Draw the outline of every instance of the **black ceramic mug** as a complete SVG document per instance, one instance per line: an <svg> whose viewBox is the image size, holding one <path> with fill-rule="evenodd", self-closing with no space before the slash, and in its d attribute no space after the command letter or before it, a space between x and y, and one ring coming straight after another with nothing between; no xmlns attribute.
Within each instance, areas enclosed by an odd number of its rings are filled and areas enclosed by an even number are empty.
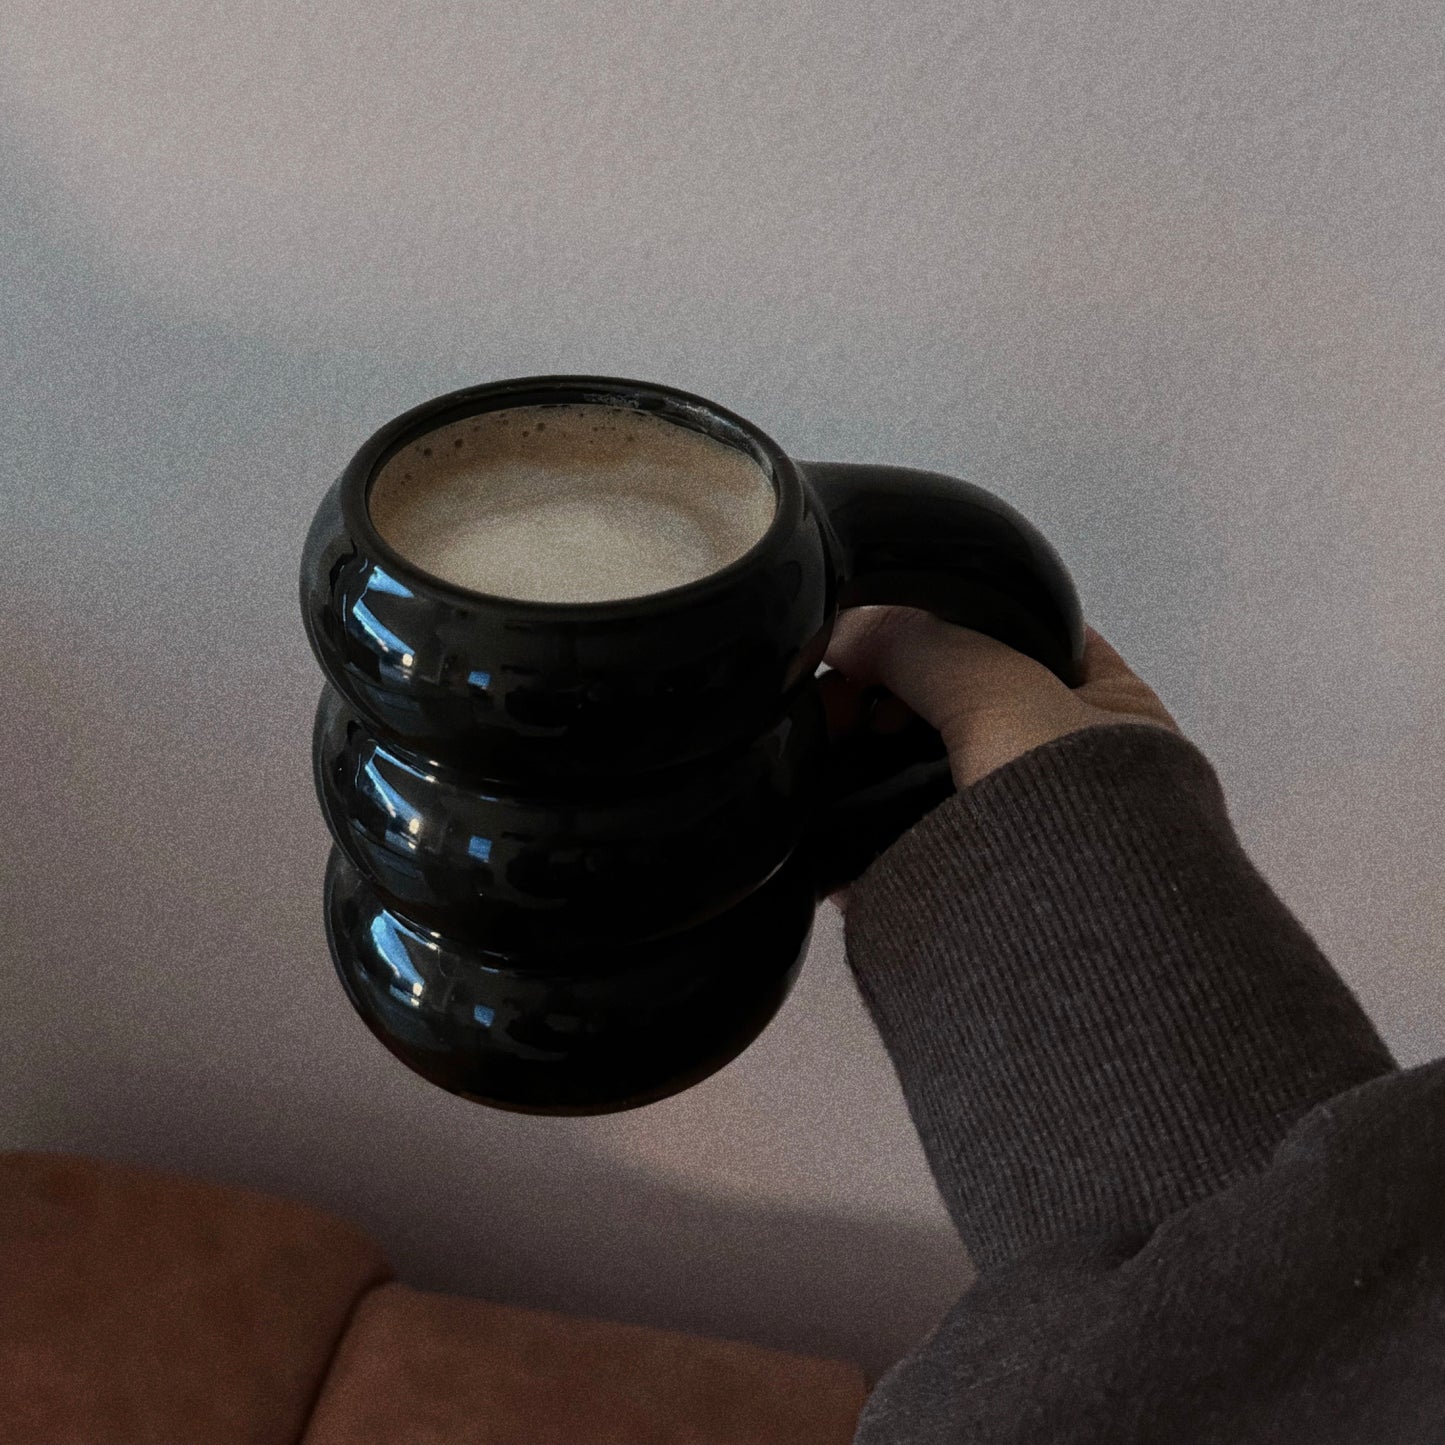
<svg viewBox="0 0 1445 1445"><path fill-rule="evenodd" d="M896 467L793 460L754 424L704 398L654 383L593 376L545 376L498 381L431 399L385 425L360 448L322 500L305 543L299 589L307 637L326 677L312 737L315 786L333 840L323 904L332 959L353 1007L394 1056L434 1084L476 1102L519 1112L586 1115L636 1107L681 1091L728 1064L760 1034L785 1000L806 952L818 901L858 876L886 846L954 791L940 735L917 718L899 733L829 738L817 675L839 608L876 604L912 605L993 637L1037 660L1072 687L1080 683L1084 624L1072 580L1048 541L1019 513L983 488L947 475ZM617 601L555 604L482 594L429 575L383 542L367 510L370 484L389 457L425 432L492 409L573 403L627 407L706 434L748 455L772 481L778 504L767 533L738 560L686 586Z"/></svg>

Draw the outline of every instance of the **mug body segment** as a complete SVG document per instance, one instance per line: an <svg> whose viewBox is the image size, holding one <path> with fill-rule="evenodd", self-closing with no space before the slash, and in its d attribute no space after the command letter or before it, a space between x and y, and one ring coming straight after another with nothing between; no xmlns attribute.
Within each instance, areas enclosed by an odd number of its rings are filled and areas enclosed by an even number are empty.
<svg viewBox="0 0 1445 1445"><path fill-rule="evenodd" d="M607 941L640 940L690 927L737 903L782 866L811 825L825 757L826 729L815 687L795 687L772 724L740 745L670 769L595 775L587 780L519 777L502 786L386 742L328 685L317 707L313 752L315 787L332 836L347 858L412 921L501 951L527 952L582 949Z"/></svg>
<svg viewBox="0 0 1445 1445"><path fill-rule="evenodd" d="M754 426L698 398L641 383L562 377L491 384L428 402L383 427L361 448L321 502L307 537L301 567L301 608L309 642L329 682L373 729L417 753L488 779L575 778L676 767L738 745L774 723L784 695L816 672L836 607L838 567L828 552L828 532L789 457ZM634 406L746 448L777 489L777 511L765 535L741 558L695 583L639 597L599 603L542 603L473 593L431 576L397 554L380 536L366 511L370 482L389 456L426 431L487 409L581 402Z"/></svg>
<svg viewBox="0 0 1445 1445"><path fill-rule="evenodd" d="M588 1115L640 1107L691 1087L731 1062L762 1033L788 996L805 956L814 920L814 905L801 855L797 853L761 887L696 928L639 943L551 954L550 961L489 952L416 926L386 906L367 879L334 847L326 872L325 905L328 943L343 989L366 1026L396 1059L437 1086L479 1104L519 1113Z"/></svg>

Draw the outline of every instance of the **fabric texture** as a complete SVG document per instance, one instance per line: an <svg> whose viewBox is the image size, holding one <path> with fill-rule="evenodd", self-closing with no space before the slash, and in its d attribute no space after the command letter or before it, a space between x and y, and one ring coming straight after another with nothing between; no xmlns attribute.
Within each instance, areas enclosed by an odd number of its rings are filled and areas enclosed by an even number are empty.
<svg viewBox="0 0 1445 1445"><path fill-rule="evenodd" d="M851 889L845 935L849 965L891 1058L943 1201L981 1274L931 1335L880 1379L857 1423L858 1445L888 1442L1287 1442L1424 1445L1445 1441L1445 1064L1400 1071L1342 979L1243 852L1214 769L1193 742L1155 726L1124 723L1079 731L1035 749L944 801L884 853Z"/></svg>
<svg viewBox="0 0 1445 1445"><path fill-rule="evenodd" d="M729 1340L427 1292L393 1281L369 1292L357 1308L300 1445L367 1445L404 1441L408 1445L517 1445L521 1442L586 1442L591 1445L840 1445L852 1435L867 1390L861 1368L849 1362L808 1357Z"/></svg>
<svg viewBox="0 0 1445 1445"><path fill-rule="evenodd" d="M380 1246L354 1223L309 1205L244 1188L98 1158L25 1151L0 1154L0 1445L440 1445L519 1445L524 1442L648 1445L843 1445L852 1434L868 1386L860 1366L724 1339L417 1290L396 1280Z"/></svg>
<svg viewBox="0 0 1445 1445"><path fill-rule="evenodd" d="M356 1301L393 1274L381 1248L355 1224L298 1201L110 1160L31 1151L0 1154L0 1445L137 1445L141 1442L204 1442L208 1445L278 1445L299 1439Z"/></svg>

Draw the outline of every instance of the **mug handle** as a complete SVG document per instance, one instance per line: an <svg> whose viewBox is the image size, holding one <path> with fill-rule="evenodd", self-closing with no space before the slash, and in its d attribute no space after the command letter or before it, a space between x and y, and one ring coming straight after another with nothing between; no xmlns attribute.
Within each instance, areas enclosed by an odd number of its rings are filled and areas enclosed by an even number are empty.
<svg viewBox="0 0 1445 1445"><path fill-rule="evenodd" d="M985 488L946 474L885 465L801 461L793 463L815 502L838 569L838 609L874 604L915 607L996 639L1043 664L1071 688L1081 683L1084 635L1080 603L1070 575L1052 545L1027 518ZM942 737L917 716L895 734L858 732L829 743L824 796L803 844L812 863L815 897L820 900L859 877L879 854L955 791Z"/></svg>

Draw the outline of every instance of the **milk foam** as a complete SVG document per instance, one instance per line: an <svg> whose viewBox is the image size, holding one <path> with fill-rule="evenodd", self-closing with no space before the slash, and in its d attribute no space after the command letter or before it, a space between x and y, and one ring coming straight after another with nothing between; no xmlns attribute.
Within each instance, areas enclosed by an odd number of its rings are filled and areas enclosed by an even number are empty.
<svg viewBox="0 0 1445 1445"><path fill-rule="evenodd" d="M373 482L368 503L373 526L391 547L425 572L467 589L511 598L555 602L592 602L641 596L696 581L737 559L763 536L775 515L776 499L770 479L750 457L711 436L630 408L587 403L520 407L480 414L425 433L390 458Z"/></svg>

